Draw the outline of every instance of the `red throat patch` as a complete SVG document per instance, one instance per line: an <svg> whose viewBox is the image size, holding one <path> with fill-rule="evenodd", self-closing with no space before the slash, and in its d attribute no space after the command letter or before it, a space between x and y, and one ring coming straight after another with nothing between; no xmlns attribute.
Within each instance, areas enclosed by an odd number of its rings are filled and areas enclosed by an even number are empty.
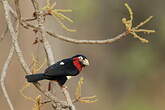
<svg viewBox="0 0 165 110"><path fill-rule="evenodd" d="M79 61L79 58L73 58L73 63L75 67L79 70L79 72L82 70L82 66Z"/></svg>

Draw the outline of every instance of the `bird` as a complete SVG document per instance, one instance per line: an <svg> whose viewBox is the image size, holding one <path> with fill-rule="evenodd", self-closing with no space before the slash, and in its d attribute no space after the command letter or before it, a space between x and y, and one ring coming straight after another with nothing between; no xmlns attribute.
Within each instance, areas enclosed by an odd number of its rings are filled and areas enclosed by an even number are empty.
<svg viewBox="0 0 165 110"><path fill-rule="evenodd" d="M55 63L56 64L51 65L47 68L45 70L43 73L39 73L27 75L24 77L26 78L28 82L33 83L43 80L50 80L57 81L60 86L63 87L63 86L66 82L69 79L73 76L75 76L79 74L82 70L84 67L89 66L89 62L86 56L85 56L81 54L78 54L74 56L69 58L64 59Z"/></svg>

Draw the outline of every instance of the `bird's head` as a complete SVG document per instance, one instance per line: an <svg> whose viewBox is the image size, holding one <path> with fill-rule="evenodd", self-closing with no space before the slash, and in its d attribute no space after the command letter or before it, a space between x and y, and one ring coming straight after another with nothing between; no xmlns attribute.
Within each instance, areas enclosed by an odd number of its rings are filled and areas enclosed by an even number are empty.
<svg viewBox="0 0 165 110"><path fill-rule="evenodd" d="M72 57L74 63L75 60L75 62L78 61L81 65L82 67L89 66L89 62L87 58L88 57L83 56L85 55L77 54L79 55L76 55Z"/></svg>

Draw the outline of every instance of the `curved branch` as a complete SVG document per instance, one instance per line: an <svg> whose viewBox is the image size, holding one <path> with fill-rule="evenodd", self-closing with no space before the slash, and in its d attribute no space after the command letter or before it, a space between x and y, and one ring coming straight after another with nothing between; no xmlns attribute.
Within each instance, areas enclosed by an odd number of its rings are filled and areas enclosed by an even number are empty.
<svg viewBox="0 0 165 110"><path fill-rule="evenodd" d="M20 59L21 64L24 69L24 70L26 73L30 73L30 69L29 71L28 66L25 62L23 56L23 54L21 54L21 49L19 48L19 44L17 39L17 35L13 27L13 26L10 15L9 12L10 14L10 8L8 7L10 7L7 0L2 0L4 8L6 21L8 26L9 31L12 38L12 42L14 46L15 50L17 54Z"/></svg>
<svg viewBox="0 0 165 110"><path fill-rule="evenodd" d="M114 38L102 40L80 40L71 38L56 34L50 33L52 32L47 31L47 33L51 36L55 38L57 38L64 41L77 44L110 44L119 40L124 37L128 35L128 33L126 32L124 32L114 37Z"/></svg>
<svg viewBox="0 0 165 110"><path fill-rule="evenodd" d="M126 31L110 39L100 40L80 40L71 38L57 34L51 32L46 30L46 33L53 37L58 39L64 41L76 44L111 44L119 40L124 37L125 37L130 33L126 32ZM40 31L42 30L40 29L36 26L30 23L26 22L23 20L22 19L21 25L25 28L29 28L36 29Z"/></svg>
<svg viewBox="0 0 165 110"><path fill-rule="evenodd" d="M5 84L5 79L8 68L12 58L14 51L14 47L12 44L12 46L9 53L8 58L6 60L2 70L1 77L1 81L0 79L2 90L7 101L11 110L14 110L14 108L12 104L6 89Z"/></svg>

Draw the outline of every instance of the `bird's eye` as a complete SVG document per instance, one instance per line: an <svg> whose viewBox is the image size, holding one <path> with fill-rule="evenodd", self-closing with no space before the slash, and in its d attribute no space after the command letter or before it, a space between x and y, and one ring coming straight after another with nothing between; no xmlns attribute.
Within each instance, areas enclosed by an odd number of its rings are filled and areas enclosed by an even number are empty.
<svg viewBox="0 0 165 110"><path fill-rule="evenodd" d="M81 60L83 60L83 57L81 56L77 57Z"/></svg>

